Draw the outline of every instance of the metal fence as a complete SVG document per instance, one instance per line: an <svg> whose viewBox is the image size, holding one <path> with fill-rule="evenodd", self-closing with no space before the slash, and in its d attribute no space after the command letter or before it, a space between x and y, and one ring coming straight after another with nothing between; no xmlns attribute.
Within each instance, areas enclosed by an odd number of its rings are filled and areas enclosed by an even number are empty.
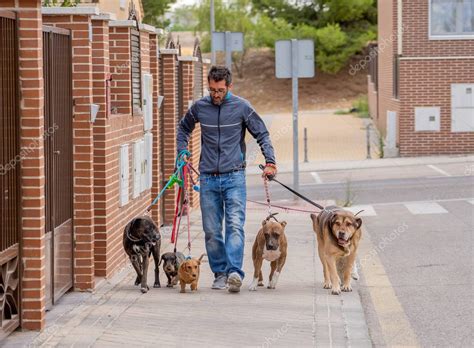
<svg viewBox="0 0 474 348"><path fill-rule="evenodd" d="M0 10L0 137L0 253L0 341L18 326L20 321L19 267L20 251L19 243L20 219L19 209L20 197L20 153L19 144L18 71L18 57L16 19L14 13Z"/></svg>
<svg viewBox="0 0 474 348"><path fill-rule="evenodd" d="M46 235L46 300L48 308L72 286L73 229L72 225L73 209L73 161L72 126L73 116L72 93L72 61L71 42L69 31L61 28L43 27L44 104L45 126L45 167Z"/></svg>
<svg viewBox="0 0 474 348"><path fill-rule="evenodd" d="M194 65L194 82L193 95L193 99L196 100L200 99L203 95L203 70L202 55L200 47L200 44L198 39L196 39L194 47L193 56L198 58L198 60Z"/></svg>

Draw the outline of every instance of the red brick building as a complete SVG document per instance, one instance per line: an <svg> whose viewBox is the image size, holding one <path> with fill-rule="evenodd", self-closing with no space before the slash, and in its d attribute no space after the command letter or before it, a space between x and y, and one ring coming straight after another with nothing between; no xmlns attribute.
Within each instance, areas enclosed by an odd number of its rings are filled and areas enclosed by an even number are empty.
<svg viewBox="0 0 474 348"><path fill-rule="evenodd" d="M381 133L386 137L385 148L385 156L415 156L474 153L474 2L470 0L430 0L418 1L396 0L380 0L378 4L378 43L371 46L371 52L365 61L369 61L368 94L370 114Z"/></svg>
<svg viewBox="0 0 474 348"><path fill-rule="evenodd" d="M206 71L200 56L184 58L179 56L179 48L159 47L160 30L138 22L134 19L116 21L113 15L100 13L97 7L59 8L41 8L39 0L14 0L0 2L0 50L5 63L0 65L0 168L0 310L0 339L18 327L35 330L42 329L45 324L45 311L52 306L69 290L92 291L100 279L111 277L127 263L122 246L122 235L125 224L133 217L142 214L163 186L171 168L167 154L175 155L174 134L177 123L189 102L203 95L203 77ZM150 214L158 225L165 223L167 211L174 210L174 200L167 198L164 202L153 207ZM199 154L199 142L193 140L192 151ZM194 197L193 207L198 206Z"/></svg>

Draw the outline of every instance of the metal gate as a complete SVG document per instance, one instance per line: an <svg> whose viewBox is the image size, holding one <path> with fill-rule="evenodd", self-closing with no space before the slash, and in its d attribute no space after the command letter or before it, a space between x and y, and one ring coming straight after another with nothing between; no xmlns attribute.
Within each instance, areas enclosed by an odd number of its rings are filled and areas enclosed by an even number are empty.
<svg viewBox="0 0 474 348"><path fill-rule="evenodd" d="M200 47L199 39L196 38L194 47L193 54L194 57L198 58L198 60L194 65L194 78L193 99L195 100L199 100L203 95L203 72L202 55Z"/></svg>
<svg viewBox="0 0 474 348"><path fill-rule="evenodd" d="M15 13L0 10L0 137L0 253L0 341L20 325L20 262L20 211L19 207L20 201L20 150L19 146L18 75L17 35Z"/></svg>
<svg viewBox="0 0 474 348"><path fill-rule="evenodd" d="M46 253L46 307L50 308L73 284L73 170L72 141L73 137L72 128L73 115L72 94L72 73L71 44L69 31L61 28L43 27L44 104L45 126L45 173L46 225L45 247Z"/></svg>

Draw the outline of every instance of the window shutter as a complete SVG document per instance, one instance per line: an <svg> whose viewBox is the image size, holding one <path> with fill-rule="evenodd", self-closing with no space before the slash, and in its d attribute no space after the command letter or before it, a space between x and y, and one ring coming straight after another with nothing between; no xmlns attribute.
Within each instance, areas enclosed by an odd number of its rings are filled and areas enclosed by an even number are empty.
<svg viewBox="0 0 474 348"><path fill-rule="evenodd" d="M142 74L142 102L143 108L142 106L144 121L144 130L147 131L152 129L153 121L153 78L151 74Z"/></svg>
<svg viewBox="0 0 474 348"><path fill-rule="evenodd" d="M141 169L142 161L140 141L135 141L133 144L133 199L137 198L140 194L141 190Z"/></svg>
<svg viewBox="0 0 474 348"><path fill-rule="evenodd" d="M119 191L120 193L119 202L119 206L123 206L127 204L129 199L129 161L128 148L128 144L120 145L120 178L119 183L120 187Z"/></svg>
<svg viewBox="0 0 474 348"><path fill-rule="evenodd" d="M142 111L141 90L141 67L140 44L140 33L136 30L131 30L131 56L132 92L132 107L134 113L139 113Z"/></svg>

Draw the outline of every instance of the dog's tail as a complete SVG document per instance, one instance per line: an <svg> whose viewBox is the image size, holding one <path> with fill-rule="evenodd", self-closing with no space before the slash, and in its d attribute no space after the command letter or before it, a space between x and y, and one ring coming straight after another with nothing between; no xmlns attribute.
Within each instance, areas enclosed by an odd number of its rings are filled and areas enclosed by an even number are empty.
<svg viewBox="0 0 474 348"><path fill-rule="evenodd" d="M208 256L204 253L199 257L198 261L201 262L204 256Z"/></svg>

